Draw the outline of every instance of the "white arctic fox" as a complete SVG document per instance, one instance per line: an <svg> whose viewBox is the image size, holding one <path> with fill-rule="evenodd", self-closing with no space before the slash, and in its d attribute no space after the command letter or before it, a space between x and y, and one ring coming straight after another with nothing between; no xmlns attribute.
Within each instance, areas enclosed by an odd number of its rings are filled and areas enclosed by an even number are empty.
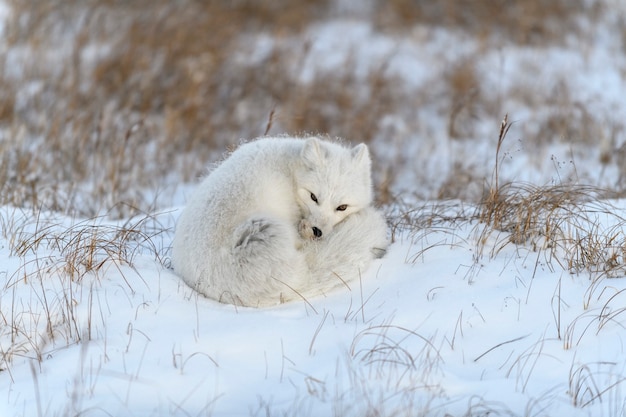
<svg viewBox="0 0 626 417"><path fill-rule="evenodd" d="M359 277L373 258L382 256L388 244L386 223L383 215L372 207L371 163L367 146L362 144L350 149L333 142L310 137L306 139L296 138L263 138L242 145L205 178L192 197L177 223L172 252L172 265L187 284L205 296L227 303L249 306L266 306L319 294Z"/></svg>

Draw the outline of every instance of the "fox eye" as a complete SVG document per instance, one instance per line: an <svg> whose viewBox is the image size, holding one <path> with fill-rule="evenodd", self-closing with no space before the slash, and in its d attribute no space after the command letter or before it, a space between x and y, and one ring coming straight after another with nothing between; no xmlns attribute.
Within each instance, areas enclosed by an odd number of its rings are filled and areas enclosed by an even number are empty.
<svg viewBox="0 0 626 417"><path fill-rule="evenodd" d="M315 194L313 193L310 194L311 200L312 200L317 203L318 201L318 200Z"/></svg>
<svg viewBox="0 0 626 417"><path fill-rule="evenodd" d="M347 204L343 204L339 206L335 209L338 211L345 211L347 208Z"/></svg>

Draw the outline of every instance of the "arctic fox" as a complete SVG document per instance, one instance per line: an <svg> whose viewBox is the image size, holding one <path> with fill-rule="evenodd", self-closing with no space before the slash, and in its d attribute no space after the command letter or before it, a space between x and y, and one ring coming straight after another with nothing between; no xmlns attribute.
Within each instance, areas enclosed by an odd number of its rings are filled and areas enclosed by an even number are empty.
<svg viewBox="0 0 626 417"><path fill-rule="evenodd" d="M188 285L207 297L226 303L254 307L267 306L320 294L356 278L366 269L372 259L383 255L388 244L386 223L383 215L372 207L371 162L367 146L362 144L350 149L337 143L312 137L302 138L260 138L244 144L237 149L201 182L178 221L172 247L172 263L175 271Z"/></svg>

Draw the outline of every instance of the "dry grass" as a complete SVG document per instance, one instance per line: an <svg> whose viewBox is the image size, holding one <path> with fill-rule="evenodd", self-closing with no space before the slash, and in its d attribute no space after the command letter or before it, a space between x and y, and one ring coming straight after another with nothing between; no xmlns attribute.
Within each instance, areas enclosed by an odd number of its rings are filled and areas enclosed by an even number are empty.
<svg viewBox="0 0 626 417"><path fill-rule="evenodd" d="M482 200L476 205L453 200L417 205L413 202L404 204L397 200L389 216L391 222L392 240L408 231L411 239L421 241L423 237L435 232L444 232L450 236L442 245L454 245L474 239L476 243L475 262L480 262L484 255L492 259L504 248L511 244L526 247L537 252L548 265L557 266L573 274L587 273L593 278L626 276L626 219L621 215L622 211L613 206L612 199L618 196L616 192L595 187L568 183L546 186L521 183L501 182L501 149L511 126L506 116L502 122L494 151L493 175L490 181L486 182ZM469 238L460 236L457 229L460 224L474 224L475 235ZM420 249L418 253L408 258L407 262L414 262L434 245Z"/></svg>
<svg viewBox="0 0 626 417"><path fill-rule="evenodd" d="M94 335L100 336L103 324L96 325L98 314L94 305L94 290L102 277L115 271L121 275L126 287L121 290L133 295L137 281L147 285L139 275L134 272L133 261L138 254L151 254L158 262L164 262L162 257L169 249L159 244L159 236L168 230L160 224L156 216L144 216L119 224L107 222L104 218L97 218L68 225L58 222L54 215L40 213L33 221L29 214L16 211L3 213L2 234L11 244L10 251L11 255L21 260L21 265L6 281L1 291L9 293L24 285L30 288L29 299L13 297L11 305L2 305L0 340L1 361L9 369L14 357L31 357L41 362L45 352L54 348L92 339Z"/></svg>
<svg viewBox="0 0 626 417"><path fill-rule="evenodd" d="M502 122L495 153L494 172L490 186L477 214L478 220L484 225L479 242L479 248L486 243L490 234L495 230L507 233L509 242L519 245L529 245L535 250L548 250L548 260L557 262L566 270L576 273L584 271L620 276L625 273L626 257L626 236L623 229L626 221L607 199L611 197L615 197L615 193L595 187L566 184L551 186L539 186L528 184L500 184L500 149L511 126L506 116ZM501 246L494 248L494 254L506 244L506 240Z"/></svg>
<svg viewBox="0 0 626 417"><path fill-rule="evenodd" d="M444 78L449 90L448 94L451 102L450 113L448 121L448 137L456 139L470 137L473 133L470 129L473 124L471 120L479 117L479 112L486 104L487 99L481 90L479 73L476 67L476 61L475 57L467 57L454 62L450 69L449 68Z"/></svg>
<svg viewBox="0 0 626 417"><path fill-rule="evenodd" d="M157 189L173 170L184 180L189 180L198 174L215 149L221 153L228 144L236 143L240 137L251 137L263 134L259 127L266 119L274 104L263 105L255 99L272 96L267 89L290 91L281 81L288 59L277 51L273 59L280 60L281 66L269 74L236 62L234 54L242 27L252 32L280 27L279 36L299 30L324 13L324 2L301 2L297 7L289 2L181 2L81 2L70 0L57 0L38 7L17 0L11 3L16 16L7 29L10 46L24 51L16 59L23 70L17 75L6 62L0 81L9 86L19 85L21 100L16 102L17 87L3 89L0 105L0 122L9 140L0 140L3 168L0 174L2 203L44 205L53 210L75 210L92 215L115 206L125 210L111 215L125 216L134 213L133 207L148 210L153 204L152 199L138 194L137 189ZM253 115L242 115L240 110L248 104L258 106ZM269 80L258 80L258 74L271 76Z"/></svg>
<svg viewBox="0 0 626 417"><path fill-rule="evenodd" d="M409 91L403 81L388 71L389 58L356 77L357 62L349 55L340 70L318 72L305 84L299 79L312 43L299 35L312 23L335 16L349 17L346 11L338 13L330 2L213 1L200 3L189 0L174 3L163 0L140 2L56 0L34 5L23 0L11 0L13 15L6 27L7 46L16 52L3 56L0 68L0 156L0 204L39 207L89 216L106 212L116 218L156 208L159 192L200 175L205 165L241 139L276 133L319 132L358 141L385 143L390 140L385 117L392 115L413 129L416 109L430 102L440 88L448 97L449 138L462 138L474 135L476 118L491 117L498 101L480 85L479 56L466 56L449 63L449 69L431 83L434 91ZM580 2L534 0L505 5L497 0L469 7L449 2L409 2L400 0L374 6L371 18L381 28L393 25L396 31L410 32L413 24L453 27L473 33L507 34L514 42L555 42L575 29L575 17L591 11ZM412 161L407 155L403 162L380 159L375 176L382 202L391 203L395 199L391 190L400 170ZM557 136L571 133L556 116L549 123ZM259 37L266 40L263 52L257 49ZM564 116L572 114L566 105ZM584 126L594 126L584 118Z"/></svg>
<svg viewBox="0 0 626 417"><path fill-rule="evenodd" d="M577 22L576 18L582 13L597 13L598 4L589 6L587 2L580 0L537 0L523 1L489 0L478 3L471 0L446 0L435 2L424 0L394 0L377 3L377 23L383 27L396 29L419 24L425 24L463 30L476 37L503 36L517 43L536 44L563 40L564 28L575 29Z"/></svg>

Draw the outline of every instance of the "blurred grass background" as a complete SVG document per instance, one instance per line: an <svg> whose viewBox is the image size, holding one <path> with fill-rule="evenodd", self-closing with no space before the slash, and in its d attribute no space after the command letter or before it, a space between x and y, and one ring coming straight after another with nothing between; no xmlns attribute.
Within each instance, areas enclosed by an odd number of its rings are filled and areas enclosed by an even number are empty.
<svg viewBox="0 0 626 417"><path fill-rule="evenodd" d="M357 6L346 0L204 0L50 0L43 2L8 0L3 49L0 58L0 204L38 207L86 216L106 212L115 217L156 209L158 194L173 184L192 181L212 162L243 139L268 134L320 133L384 145L388 138L385 117L391 115L409 125L424 102L439 100L447 127L444 136L455 141L472 137L472 119L488 113L495 121L502 117L498 98L481 88L480 56L461 56L441 73L438 81L447 97L436 97L428 90L410 90L381 63L363 77L355 76L358 64L348 54L341 68L317 73L306 83L298 77L312 42L303 35L311 25L337 18L369 21L374 31L398 37L413 37L416 30L448 29L485 42L495 38L516 45L559 45L581 31L581 16L594 20L603 13L599 4L580 0L440 0L414 0L366 1ZM545 120L545 137L565 135L570 127L591 129L584 137L594 137L595 118L567 101L567 90L559 96L550 93L544 98L524 97L524 86L519 87L520 100L530 103L564 97L555 116ZM411 156L397 150L402 159L378 161L374 174L381 203L392 203L395 197L390 189L405 164L411 164ZM463 166L455 166L438 195L445 197L462 197L460 188L479 179ZM249 41L266 38L269 52L254 60Z"/></svg>

